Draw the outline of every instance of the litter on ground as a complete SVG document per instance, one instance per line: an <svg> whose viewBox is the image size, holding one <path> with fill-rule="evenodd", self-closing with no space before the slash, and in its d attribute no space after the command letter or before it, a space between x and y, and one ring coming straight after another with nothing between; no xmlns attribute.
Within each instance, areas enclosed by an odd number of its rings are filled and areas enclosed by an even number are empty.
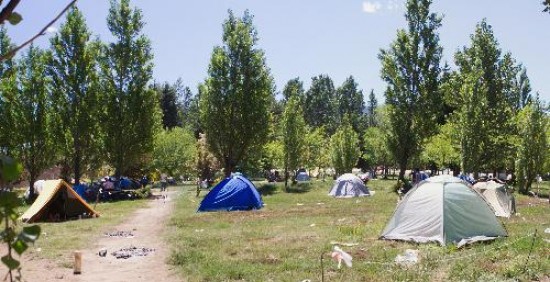
<svg viewBox="0 0 550 282"><path fill-rule="evenodd" d="M394 261L395 261L396 264L404 266L410 266L415 264L418 263L419 259L418 255L419 251L417 250L416 250L409 249L405 250L404 255L397 255Z"/></svg>

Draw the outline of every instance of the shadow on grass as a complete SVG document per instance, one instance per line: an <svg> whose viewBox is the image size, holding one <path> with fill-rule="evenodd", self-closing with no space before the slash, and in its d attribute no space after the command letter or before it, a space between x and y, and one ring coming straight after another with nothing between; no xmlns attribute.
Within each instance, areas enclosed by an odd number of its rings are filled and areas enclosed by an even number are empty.
<svg viewBox="0 0 550 282"><path fill-rule="evenodd" d="M288 193L306 193L310 191L311 189L312 188L310 183L308 182L298 182L300 183L290 185L286 191Z"/></svg>
<svg viewBox="0 0 550 282"><path fill-rule="evenodd" d="M276 193L278 189L276 185L274 184L264 184L258 187L257 188L258 192L263 196L270 195L272 195Z"/></svg>

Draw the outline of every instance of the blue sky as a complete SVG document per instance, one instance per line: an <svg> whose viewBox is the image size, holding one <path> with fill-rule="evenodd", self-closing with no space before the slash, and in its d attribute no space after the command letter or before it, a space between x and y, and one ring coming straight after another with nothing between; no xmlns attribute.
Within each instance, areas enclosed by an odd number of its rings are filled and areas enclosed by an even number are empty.
<svg viewBox="0 0 550 282"><path fill-rule="evenodd" d="M386 48L395 37L397 29L405 26L404 13L404 0L380 0L376 1L350 0L298 0L261 1L257 0L205 0L185 1L167 0L162 1L134 0L132 4L142 9L146 23L144 33L151 39L155 56L154 78L159 81L174 82L179 76L195 93L197 84L204 80L213 46L221 44L222 24L230 8L239 16L247 8L254 16L254 22L260 37L259 46L265 53L279 92L290 78L300 77L308 88L312 76L328 74L338 87L350 75L354 76L366 95L373 89L382 102L385 83L380 78L380 63L377 58L380 48ZM473 33L476 24L485 17L491 25L503 51L512 53L513 57L527 67L533 90L539 91L543 100L550 101L550 18L550 14L544 14L539 0L460 0L434 0L432 11L444 14L443 25L439 32L445 60L452 64L454 52L463 46L470 44L469 36ZM57 0L41 1L22 1L16 10L25 17L22 23L14 27L8 27L14 41L19 43L31 37L59 12L68 1ZM87 23L94 34L107 41L111 38L105 23L110 1L104 0L79 0L78 5L86 16ZM44 47L48 46L48 35L36 40L37 44Z"/></svg>

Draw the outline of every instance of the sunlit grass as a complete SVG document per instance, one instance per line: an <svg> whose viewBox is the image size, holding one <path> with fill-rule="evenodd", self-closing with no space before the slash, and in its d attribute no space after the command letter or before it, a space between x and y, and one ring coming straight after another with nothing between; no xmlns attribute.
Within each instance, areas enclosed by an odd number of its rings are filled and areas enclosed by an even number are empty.
<svg viewBox="0 0 550 282"><path fill-rule="evenodd" d="M478 244L458 250L452 246L442 247L432 244L425 245L378 240L379 235L392 214L398 197L389 190L394 181L371 180L367 186L377 192L373 197L346 199L334 199L326 195L333 181L315 181L292 188L293 193L285 193L282 184L256 183L263 196L265 207L259 211L195 213L205 191L196 199L194 187L184 188L184 192L178 201L176 211L171 220L168 238L173 250L169 260L183 277L190 281L301 281L305 279L320 281L322 276L321 260L323 256L323 274L326 281L467 281L478 280L501 281L509 279L529 280L547 278L550 271L550 245L543 239L550 239L550 234L544 234L544 229L550 227L550 206L546 203L534 202L533 198L517 195L520 215L504 221L510 237L485 244ZM357 245L341 247L354 257L352 268L337 269L335 263L329 259L333 241L344 243L352 243ZM402 253L406 249L419 249L422 262L408 268L396 266L393 261L396 255ZM536 228L538 235L534 240L531 235Z"/></svg>

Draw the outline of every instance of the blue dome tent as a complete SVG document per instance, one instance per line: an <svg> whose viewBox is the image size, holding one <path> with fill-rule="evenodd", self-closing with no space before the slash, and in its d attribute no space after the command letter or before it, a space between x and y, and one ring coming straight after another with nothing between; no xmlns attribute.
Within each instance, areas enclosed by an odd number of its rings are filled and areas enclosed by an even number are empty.
<svg viewBox="0 0 550 282"><path fill-rule="evenodd" d="M245 210L260 209L264 206L261 197L256 188L249 180L242 176L234 176L225 179L216 185L205 197L202 201L198 209L198 212L212 211L226 211Z"/></svg>

